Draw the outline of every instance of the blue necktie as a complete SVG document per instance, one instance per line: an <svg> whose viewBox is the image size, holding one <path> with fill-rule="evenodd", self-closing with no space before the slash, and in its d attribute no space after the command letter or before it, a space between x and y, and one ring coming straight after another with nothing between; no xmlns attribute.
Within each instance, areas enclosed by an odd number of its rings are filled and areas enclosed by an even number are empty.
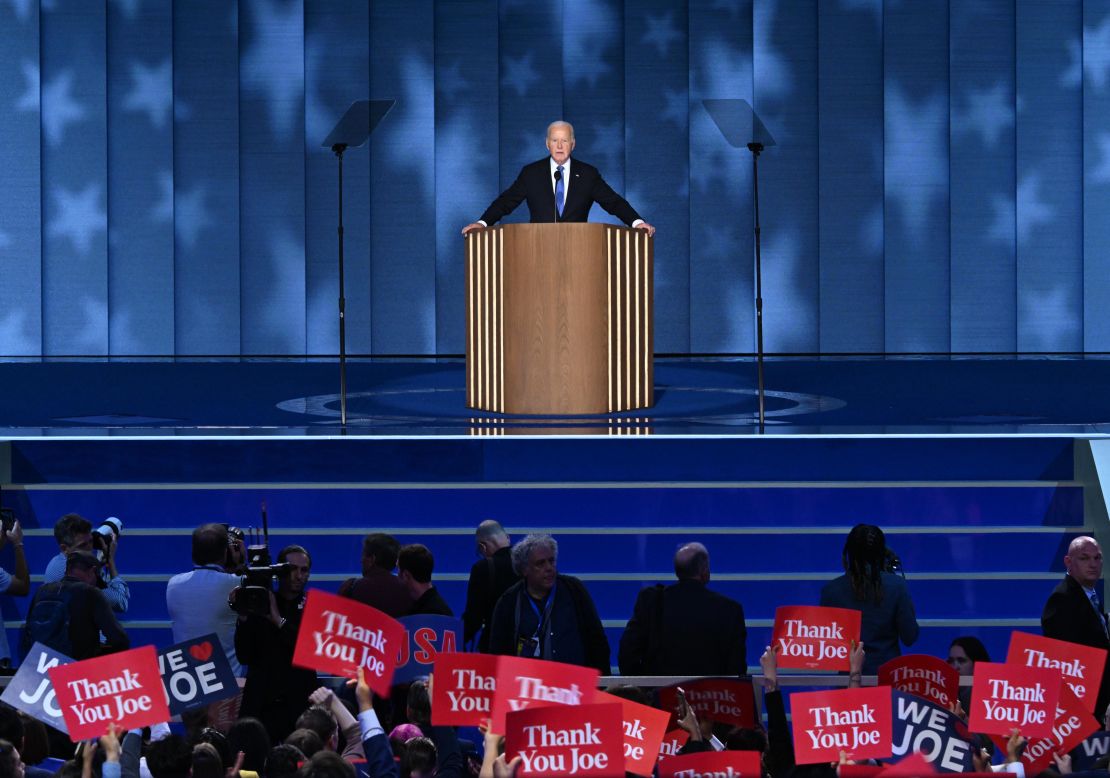
<svg viewBox="0 0 1110 778"><path fill-rule="evenodd" d="M565 193L563 177L563 165L558 165L555 177L556 180L555 191L556 206L558 215L561 218L563 214L564 201Z"/></svg>
<svg viewBox="0 0 1110 778"><path fill-rule="evenodd" d="M1092 590L1088 592L1087 591L1088 597L1098 616L1104 631L1107 631L1107 624L1102 612L1100 600L1096 591Z"/></svg>

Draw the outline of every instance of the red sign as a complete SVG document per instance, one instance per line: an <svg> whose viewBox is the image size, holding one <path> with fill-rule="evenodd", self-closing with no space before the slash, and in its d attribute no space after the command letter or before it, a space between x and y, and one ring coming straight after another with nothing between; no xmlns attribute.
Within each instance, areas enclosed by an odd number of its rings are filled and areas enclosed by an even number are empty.
<svg viewBox="0 0 1110 778"><path fill-rule="evenodd" d="M878 686L890 686L900 691L920 697L946 708L958 697L959 683L960 677L958 671L939 658L928 655L911 654L895 658L883 664L878 670Z"/></svg>
<svg viewBox="0 0 1110 778"><path fill-rule="evenodd" d="M151 645L140 648L50 668L48 672L71 739L75 742L102 736L113 721L121 731L139 728L170 719L155 648Z"/></svg>
<svg viewBox="0 0 1110 778"><path fill-rule="evenodd" d="M596 776L600 778L625 778L625 762L622 754L624 740L621 722L621 705L608 703L566 707L530 708L509 713L506 718L505 760L510 761L519 755L522 760L517 776Z"/></svg>
<svg viewBox="0 0 1110 778"><path fill-rule="evenodd" d="M889 687L860 688L795 694L791 696L796 764L808 764L838 761L842 750L853 760L890 757L892 753L892 695Z"/></svg>
<svg viewBox="0 0 1110 778"><path fill-rule="evenodd" d="M1022 754L1022 761L1025 765L1026 775L1037 775L1053 763L1053 754L1069 752L1075 748L1091 734L1099 729L1099 724L1065 682L1061 687L1055 719L1050 736L1029 739ZM1006 738L999 735L991 735L992 739L1000 748L1004 754L1006 750Z"/></svg>
<svg viewBox="0 0 1110 778"><path fill-rule="evenodd" d="M1012 634L1006 662L1031 667L1057 669L1063 674L1064 681L1089 712L1100 714L1095 708L1106 661L1107 650L1015 631Z"/></svg>
<svg viewBox="0 0 1110 778"><path fill-rule="evenodd" d="M367 682L374 693L383 696L388 695L401 646L409 637L399 622L378 610L357 601L314 589L308 593L293 659L294 665L341 676L356 677L358 667L364 667Z"/></svg>
<svg viewBox="0 0 1110 778"><path fill-rule="evenodd" d="M442 653L437 656L434 666L431 706L432 714L432 724L438 726L476 726L489 721L493 699L495 695L497 669L499 657L485 654L455 653Z"/></svg>
<svg viewBox="0 0 1110 778"><path fill-rule="evenodd" d="M852 642L858 643L860 635L861 612L856 610L813 606L785 606L777 608L771 645L776 649L778 667L790 669L850 670L849 657Z"/></svg>
<svg viewBox="0 0 1110 778"><path fill-rule="evenodd" d="M681 729L675 729L667 732L664 737L660 745L659 758L661 760L668 757L679 755L679 751L683 748L689 738L689 733Z"/></svg>
<svg viewBox="0 0 1110 778"><path fill-rule="evenodd" d="M1017 729L1029 740L1050 736L1055 717L1056 708L1062 684L1060 672L1056 670L995 663L976 662L974 672L971 709L968 724L970 730L977 733L1008 735L1012 729Z"/></svg>
<svg viewBox="0 0 1110 778"><path fill-rule="evenodd" d="M700 721L708 720L740 727L753 728L756 722L754 694L751 680L744 681L732 679L705 679L674 685L660 689L660 707L669 712L675 711L677 699L677 689L681 687L686 693L687 702L694 711Z"/></svg>
<svg viewBox="0 0 1110 778"><path fill-rule="evenodd" d="M496 686L499 693L494 696L491 714L493 732L504 732L506 713L533 707L564 705L582 705L593 703L600 672L595 669L542 660L514 657L499 657Z"/></svg>
<svg viewBox="0 0 1110 778"><path fill-rule="evenodd" d="M624 771L645 776L651 776L670 720L670 714L665 711L601 692L597 692L595 702L616 703L621 705L624 740L623 739Z"/></svg>
<svg viewBox="0 0 1110 778"><path fill-rule="evenodd" d="M711 751L694 753L672 757L662 760L659 765L659 778L758 778L761 774L761 755L754 751L726 751L719 752Z"/></svg>

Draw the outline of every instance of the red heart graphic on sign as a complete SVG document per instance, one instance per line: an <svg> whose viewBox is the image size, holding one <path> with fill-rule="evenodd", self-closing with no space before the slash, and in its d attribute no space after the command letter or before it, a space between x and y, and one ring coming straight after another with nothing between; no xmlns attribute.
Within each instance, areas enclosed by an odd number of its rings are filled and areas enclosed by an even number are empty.
<svg viewBox="0 0 1110 778"><path fill-rule="evenodd" d="M189 647L189 654L199 661L206 661L212 656L212 644L207 641Z"/></svg>

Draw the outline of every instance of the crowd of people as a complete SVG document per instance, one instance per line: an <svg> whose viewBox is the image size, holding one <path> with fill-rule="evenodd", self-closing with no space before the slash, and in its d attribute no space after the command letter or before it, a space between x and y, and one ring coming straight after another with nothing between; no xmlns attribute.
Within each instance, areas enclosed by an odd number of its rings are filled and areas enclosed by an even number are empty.
<svg viewBox="0 0 1110 778"><path fill-rule="evenodd" d="M235 675L244 679L239 718L224 732L213 726L204 708L183 716L184 734L159 725L146 734L110 732L63 765L58 775L112 778L258 775L351 778L357 762L369 776L512 775L517 766L504 760L500 735L486 732L482 758L450 727L431 727L431 698L425 681L395 688L391 699L375 699L364 681L338 692L323 685L315 672L292 664L312 567L311 551L299 544L282 547L272 568L277 587L259 586L244 575L250 562L241 531L210 522L192 532L192 569L169 579L165 597L175 643L215 633ZM531 534L514 543L498 521L482 521L474 537L479 557L470 572L462 621L464 647L478 652L549 660L611 672L610 646L591 595L582 580L558 572L558 542L548 534ZM747 636L743 605L711 589L710 555L706 546L692 541L675 550L673 584L646 587L638 595L617 650L619 673L626 676L745 676L748 667ZM112 518L96 529L83 517L67 513L53 529L58 548L29 607L22 643L24 653L36 641L78 660L126 649L131 644L118 618L128 610L130 592L115 563L122 523ZM824 585L819 604L861 611L860 642L851 650L850 686L917 641L919 629L907 582L879 527L860 524L851 530L843 547L843 575ZM372 533L362 541L361 576L344 581L337 592L395 617L421 614L454 615L433 582L434 559L427 546L403 545L386 533ZM830 766L795 766L775 654L769 647L760 655L766 728L736 729L699 721L682 699L675 720L689 735L685 753L711 748L760 751L767 776L826 774ZM1098 541L1086 536L1073 540L1064 559L1067 574L1046 602L1042 622L1044 635L1110 650L1110 630L1096 588L1103 569ZM0 705L0 777L44 778L43 770L29 767L51 754L43 724ZM18 521L0 540L15 547L15 572L0 571L0 592L21 597L31 588ZM953 640L946 661L965 677L991 658L980 640L966 635ZM1022 737L1015 732L1003 757L1006 769L1021 772ZM655 700L650 689L618 685L612 693L647 705ZM1105 712L1110 701L1110 674L1104 674L1096 711ZM970 709L969 685L960 690L961 709ZM1056 769L1068 772L1067 761L1057 760Z"/></svg>

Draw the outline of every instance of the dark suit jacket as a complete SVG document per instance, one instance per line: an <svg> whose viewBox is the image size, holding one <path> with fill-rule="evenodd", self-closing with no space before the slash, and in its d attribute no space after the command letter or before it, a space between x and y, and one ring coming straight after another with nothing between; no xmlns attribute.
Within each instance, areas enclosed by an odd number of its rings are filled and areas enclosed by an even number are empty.
<svg viewBox="0 0 1110 778"><path fill-rule="evenodd" d="M745 674L747 670L745 617L741 604L693 580L680 580L667 588L650 587L641 591L620 642L618 661L621 675L710 675L733 676Z"/></svg>
<svg viewBox="0 0 1110 778"><path fill-rule="evenodd" d="M563 216L557 217L549 157L524 166L512 185L495 199L480 219L488 225L492 225L513 211L522 201L527 200L532 222L586 222L592 206L595 202L628 225L641 218L631 206L605 182L596 168L572 157L567 184Z"/></svg>
<svg viewBox="0 0 1110 778"><path fill-rule="evenodd" d="M1099 648L1110 650L1110 641L1096 612L1081 585L1067 574L1063 581L1057 585L1045 604L1041 619L1043 634L1047 637ZM1096 718L1100 719L1110 701L1110 676L1104 671L1095 710Z"/></svg>

